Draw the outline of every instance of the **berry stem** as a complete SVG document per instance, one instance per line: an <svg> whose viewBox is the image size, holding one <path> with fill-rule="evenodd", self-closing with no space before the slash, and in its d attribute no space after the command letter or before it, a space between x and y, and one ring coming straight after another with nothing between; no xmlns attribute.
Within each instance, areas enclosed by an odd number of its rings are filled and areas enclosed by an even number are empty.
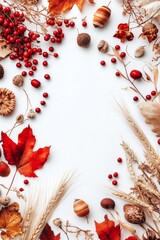
<svg viewBox="0 0 160 240"><path fill-rule="evenodd" d="M7 196L9 192L10 191L14 181L17 173L17 168L13 176L12 180L8 189L6 195Z"/></svg>

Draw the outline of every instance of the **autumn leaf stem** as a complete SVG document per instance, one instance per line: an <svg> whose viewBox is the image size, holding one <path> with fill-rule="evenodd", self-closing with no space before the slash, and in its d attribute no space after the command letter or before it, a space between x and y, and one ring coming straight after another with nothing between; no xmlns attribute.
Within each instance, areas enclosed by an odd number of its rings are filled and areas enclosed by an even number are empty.
<svg viewBox="0 0 160 240"><path fill-rule="evenodd" d="M8 189L6 195L7 196L12 187L14 181L17 173L17 168L13 176L12 180Z"/></svg>
<svg viewBox="0 0 160 240"><path fill-rule="evenodd" d="M69 240L69 237L66 231L61 227L60 226L61 231L66 235L67 240Z"/></svg>

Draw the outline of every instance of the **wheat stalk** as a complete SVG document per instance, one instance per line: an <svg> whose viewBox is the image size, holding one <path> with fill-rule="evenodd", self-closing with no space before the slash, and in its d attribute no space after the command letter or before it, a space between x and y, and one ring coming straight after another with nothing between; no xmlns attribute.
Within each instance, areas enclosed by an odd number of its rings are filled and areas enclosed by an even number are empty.
<svg viewBox="0 0 160 240"><path fill-rule="evenodd" d="M154 194L158 199L160 197L160 193L152 188L150 187L152 186L147 186L147 185L139 181L137 181L136 184L138 186L141 188L142 188L152 194Z"/></svg>
<svg viewBox="0 0 160 240"><path fill-rule="evenodd" d="M142 144L145 148L148 154L155 160L157 164L160 164L160 159L158 155L152 146L144 133L141 129L137 122L135 120L130 113L126 107L124 105L123 107L119 104L118 104L126 119L130 125L133 131L137 137L138 137Z"/></svg>
<svg viewBox="0 0 160 240"><path fill-rule="evenodd" d="M58 204L66 192L70 184L71 177L69 177L67 176L66 178L62 180L62 181L59 185L56 191L53 195L48 203L48 204L44 212L40 218L40 219L37 224L36 227L33 232L30 238L28 239L33 240L37 240L41 233L51 214L56 208Z"/></svg>
<svg viewBox="0 0 160 240"><path fill-rule="evenodd" d="M126 193L118 190L116 190L118 191L114 190L113 194L116 196L121 198L132 203L139 205L146 208L151 212L153 211L152 207L148 204L141 200L132 196L132 195Z"/></svg>
<svg viewBox="0 0 160 240"><path fill-rule="evenodd" d="M159 167L157 165L150 157L146 152L144 155L147 162L152 172L152 176L155 176L157 179L160 184L160 176Z"/></svg>
<svg viewBox="0 0 160 240"><path fill-rule="evenodd" d="M27 212L26 215L26 216L23 220L22 230L22 234L20 238L20 240L26 240L26 236L28 231L29 231L31 219L32 212L32 208L30 207Z"/></svg>

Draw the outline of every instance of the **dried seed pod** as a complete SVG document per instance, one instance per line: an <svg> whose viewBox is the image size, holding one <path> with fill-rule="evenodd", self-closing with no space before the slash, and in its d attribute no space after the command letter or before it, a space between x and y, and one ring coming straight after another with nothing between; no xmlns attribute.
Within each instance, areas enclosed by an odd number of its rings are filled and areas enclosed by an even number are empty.
<svg viewBox="0 0 160 240"><path fill-rule="evenodd" d="M101 7L97 9L97 10L94 14L93 20L93 24L95 28L100 28L104 27L109 20L111 13L111 9L109 7L105 6L101 6Z"/></svg>
<svg viewBox="0 0 160 240"><path fill-rule="evenodd" d="M124 215L127 221L134 224L140 224L145 223L146 218L145 215L145 214L142 208L136 205L126 204L123 209L125 214Z"/></svg>
<svg viewBox="0 0 160 240"><path fill-rule="evenodd" d="M113 200L109 198L105 198L101 200L100 204L103 208L108 209L114 209L115 205L115 204L114 200Z"/></svg>
<svg viewBox="0 0 160 240"><path fill-rule="evenodd" d="M152 22L147 22L142 28L142 35L141 33L140 37L147 38L149 42L149 43L153 41L157 38L158 29L155 24L151 23Z"/></svg>
<svg viewBox="0 0 160 240"><path fill-rule="evenodd" d="M83 47L88 47L90 43L91 39L90 35L87 33L81 33L79 34L78 34L77 38L77 42L78 46Z"/></svg>
<svg viewBox="0 0 160 240"><path fill-rule="evenodd" d="M20 114L21 115L18 115L16 119L16 123L22 124L24 121L24 115Z"/></svg>
<svg viewBox="0 0 160 240"><path fill-rule="evenodd" d="M21 87L22 86L24 81L24 77L21 75L16 75L13 79L13 84L19 87Z"/></svg>
<svg viewBox="0 0 160 240"><path fill-rule="evenodd" d="M27 117L31 119L35 118L36 114L34 110L32 109L30 109L27 114Z"/></svg>
<svg viewBox="0 0 160 240"><path fill-rule="evenodd" d="M0 79L2 79L4 75L4 69L2 65L0 63Z"/></svg>
<svg viewBox="0 0 160 240"><path fill-rule="evenodd" d="M140 46L142 47L138 47L135 51L135 54L134 54L136 58L138 58L142 57L145 53L145 47L144 46Z"/></svg>
<svg viewBox="0 0 160 240"><path fill-rule="evenodd" d="M16 101L14 93L10 90L6 88L0 88L0 115L7 116L11 114L14 110L15 109Z"/></svg>
<svg viewBox="0 0 160 240"><path fill-rule="evenodd" d="M80 199L76 199L74 202L73 206L74 212L75 212L77 216L82 217L87 216L89 213L90 212L89 207L87 203Z"/></svg>
<svg viewBox="0 0 160 240"><path fill-rule="evenodd" d="M10 201L10 197L8 196L6 196L0 199L0 203L5 206L7 206L8 205Z"/></svg>
<svg viewBox="0 0 160 240"><path fill-rule="evenodd" d="M97 47L100 52L105 53L108 51L109 45L105 40L101 40L98 45Z"/></svg>
<svg viewBox="0 0 160 240"><path fill-rule="evenodd" d="M60 227L62 226L62 220L59 218L57 218L53 220L53 222L55 226Z"/></svg>

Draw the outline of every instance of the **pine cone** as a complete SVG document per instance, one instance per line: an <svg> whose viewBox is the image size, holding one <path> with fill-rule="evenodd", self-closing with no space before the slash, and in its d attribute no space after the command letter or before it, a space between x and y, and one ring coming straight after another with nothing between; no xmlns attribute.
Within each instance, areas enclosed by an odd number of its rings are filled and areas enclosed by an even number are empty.
<svg viewBox="0 0 160 240"><path fill-rule="evenodd" d="M14 93L10 90L6 88L0 88L0 115L6 116L10 115L15 108L15 106L16 102Z"/></svg>

